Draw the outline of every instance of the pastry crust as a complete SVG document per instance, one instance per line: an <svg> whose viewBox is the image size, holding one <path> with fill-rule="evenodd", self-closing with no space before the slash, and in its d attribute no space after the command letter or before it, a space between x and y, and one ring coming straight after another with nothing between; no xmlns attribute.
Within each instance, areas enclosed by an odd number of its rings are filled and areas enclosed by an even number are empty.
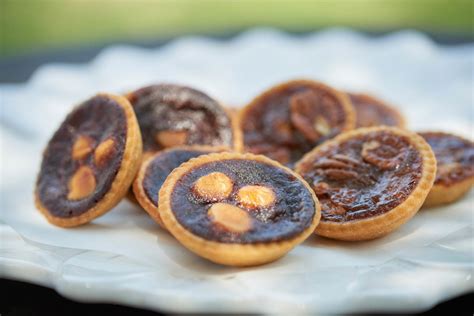
<svg viewBox="0 0 474 316"><path fill-rule="evenodd" d="M224 108L231 120L232 127L233 131L233 150L237 152L243 152L243 136L242 131L239 125L238 117L240 109L232 107L224 107Z"/></svg>
<svg viewBox="0 0 474 316"><path fill-rule="evenodd" d="M468 193L474 184L474 177L472 177L448 186L441 184L435 184L432 188L427 197L423 205L424 209L425 208L433 207L454 202L458 200Z"/></svg>
<svg viewBox="0 0 474 316"><path fill-rule="evenodd" d="M142 207L136 198L132 189L132 187L130 187L130 188L127 192L126 196L125 196L127 200L133 204Z"/></svg>
<svg viewBox="0 0 474 316"><path fill-rule="evenodd" d="M205 154L209 152L216 152L229 150L228 147L224 146L215 147L211 146L181 146L177 147L171 148L159 151L145 158L140 167L137 174L132 186L133 191L131 190L135 203L142 207L150 216L153 220L159 224L162 228L166 229L161 219L160 215L158 211L158 207L150 200L145 192L143 185L143 181L150 163L158 156L164 153L172 151L179 149L184 150L201 151Z"/></svg>
<svg viewBox="0 0 474 316"><path fill-rule="evenodd" d="M172 172L168 177L162 187L159 194L159 211L162 221L174 237L187 248L193 252L211 261L225 265L236 266L250 266L264 264L275 260L281 257L298 244L304 241L312 233L319 222L321 214L319 201L314 193L306 182L298 175L291 170L272 160L264 156L260 155L232 153L216 153L197 157L183 164ZM293 175L308 189L312 197L316 207L314 216L310 226L304 230L295 237L291 239L272 242L244 244L232 243L224 243L207 240L194 234L181 225L176 218L171 208L171 204L170 199L175 185L178 180L193 168L214 161L230 160L236 159L257 161L280 168Z"/></svg>
<svg viewBox="0 0 474 316"><path fill-rule="evenodd" d="M352 99L352 97L364 100L366 102L376 106L382 109L386 113L384 114L390 113L390 116L397 121L396 125L392 125L395 127L404 128L407 126L405 117L401 113L396 107L371 95L367 93L355 93L349 92L348 94ZM357 106L355 102L353 102L354 107L356 111L356 128L365 127L370 127L368 126L357 126L358 121L357 116L359 115L357 111ZM386 125L382 123L377 125Z"/></svg>
<svg viewBox="0 0 474 316"><path fill-rule="evenodd" d="M137 120L131 105L127 99L123 97L105 93L101 93L97 96L104 96L114 100L123 110L126 118L127 126L127 132L125 148L121 164L110 189L100 201L92 208L78 216L68 218L64 218L53 216L41 203L38 193L35 188L35 203L36 207L46 218L52 224L63 227L72 227L81 225L89 222L97 217L102 215L119 203L126 194L134 178L140 164L142 152L142 142Z"/></svg>
<svg viewBox="0 0 474 316"><path fill-rule="evenodd" d="M415 133L393 127L388 127L382 126L378 127L362 128L342 134L327 142L317 147L303 157L297 164L295 170L301 174L303 164L310 162L315 155L329 147L335 146L344 141L360 135L364 135L368 133L382 131L389 131L397 135L405 136L418 151L422 158L422 173L418 183L409 196L400 204L388 212L367 218L341 222L322 221L315 230L315 234L330 238L349 241L369 240L381 237L395 230L414 216L421 207L433 185L436 173L436 160L431 148L423 138Z"/></svg>
<svg viewBox="0 0 474 316"><path fill-rule="evenodd" d="M435 182L423 205L424 208L436 207L437 206L454 202L462 198L466 194L467 194L474 185L474 176L470 176L463 179L459 181L455 181L451 183L447 183L439 182L435 180ZM423 132L419 135L430 134L441 137L451 137L456 138L470 144L473 144L470 140L451 133L442 132L436 131L432 131L428 132ZM438 168L440 163L438 160Z"/></svg>
<svg viewBox="0 0 474 316"><path fill-rule="evenodd" d="M262 102L274 94L291 88L295 86L308 86L317 90L322 90L327 91L336 98L339 103L340 104L345 116L345 121L340 131L340 133L354 129L356 125L356 112L347 94L341 91L335 89L323 83L307 79L297 79L281 83L273 86L256 97L252 101L239 111L237 119L238 121L238 125L242 132L243 142L243 151L252 152L251 148L245 143L245 133L244 126L250 111L262 104Z"/></svg>

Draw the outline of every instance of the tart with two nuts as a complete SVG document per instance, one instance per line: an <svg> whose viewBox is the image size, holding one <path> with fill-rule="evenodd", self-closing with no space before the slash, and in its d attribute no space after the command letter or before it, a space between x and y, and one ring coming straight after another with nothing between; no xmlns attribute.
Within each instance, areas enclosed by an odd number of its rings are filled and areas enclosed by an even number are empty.
<svg viewBox="0 0 474 316"><path fill-rule="evenodd" d="M144 87L126 95L133 107L137 117L143 139L143 148L146 156L150 153L175 146L192 145L226 146L230 148L234 146L240 147L241 135L233 126L231 117L227 112L218 102L202 92L185 86L170 84L158 84Z"/></svg>
<svg viewBox="0 0 474 316"><path fill-rule="evenodd" d="M420 135L426 140L433 150L437 160L437 172L434 184L424 204L427 207L435 206L450 203L459 199L468 192L474 184L474 142L452 134L441 132L421 132Z"/></svg>
<svg viewBox="0 0 474 316"><path fill-rule="evenodd" d="M382 126L380 125L391 126L402 128L406 126L405 120L401 113L394 107L389 105L381 100L370 95L362 93L348 93L350 100L356 111L356 128L365 127Z"/></svg>
<svg viewBox="0 0 474 316"><path fill-rule="evenodd" d="M227 147L195 146L181 146L159 151L145 159L141 165L137 176L133 184L133 192L138 204L161 226L164 227L158 212L158 193L169 174L183 163L198 156L220 151L224 151Z"/></svg>
<svg viewBox="0 0 474 316"><path fill-rule="evenodd" d="M142 152L142 145L140 132L134 112L128 100L122 97L108 94L99 94L76 107L66 118L49 142L44 152L40 171L37 180L35 192L35 203L39 211L53 224L65 227L77 226L88 222L108 211L118 203L125 195L131 184L140 164Z"/></svg>
<svg viewBox="0 0 474 316"><path fill-rule="evenodd" d="M320 215L320 205L314 193L306 182L298 175L289 169L266 157L249 154L227 153L214 153L194 158L178 167L168 176L159 193L159 214L165 226L177 240L190 250L203 257L217 263L235 266L243 266L258 265L276 260L311 235L319 221Z"/></svg>
<svg viewBox="0 0 474 316"><path fill-rule="evenodd" d="M436 159L428 143L420 136L415 133L392 127L374 127L359 129L342 134L316 148L304 156L296 165L296 170L313 188L322 206L322 221L316 229L316 234L334 239L347 240L368 240L383 236L393 231L409 220L421 207L433 184L436 173Z"/></svg>
<svg viewBox="0 0 474 316"><path fill-rule="evenodd" d="M355 112L346 94L321 83L308 80L294 80L273 87L254 99L251 103L241 110L239 114L239 125L243 132L244 150L256 154L263 154L284 164L291 166L306 153L318 145L342 132L355 128Z"/></svg>

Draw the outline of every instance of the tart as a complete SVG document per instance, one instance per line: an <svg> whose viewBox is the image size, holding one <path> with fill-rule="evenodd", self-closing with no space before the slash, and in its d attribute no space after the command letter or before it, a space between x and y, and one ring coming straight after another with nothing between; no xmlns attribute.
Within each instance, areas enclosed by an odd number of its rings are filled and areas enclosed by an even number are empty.
<svg viewBox="0 0 474 316"><path fill-rule="evenodd" d="M165 150L159 151L145 159L140 168L137 176L133 184L133 189L134 197L137 202L160 226L164 227L158 212L158 193L166 178L172 171L183 163L191 159L202 155L225 150L226 146L221 148L208 146L184 146L180 147L176 147Z"/></svg>
<svg viewBox="0 0 474 316"><path fill-rule="evenodd" d="M321 83L308 80L294 80L274 86L257 97L239 112L239 125L243 132L244 150L256 154L263 154L286 165L291 166L307 152L317 145L335 136L340 133L355 128L355 112L346 94Z"/></svg>
<svg viewBox="0 0 474 316"><path fill-rule="evenodd" d="M228 146L226 147L240 146L241 139L236 133L229 114L218 102L202 92L188 87L171 84L160 84L144 87L126 95L135 110L143 139L143 149L146 155L167 148L186 145Z"/></svg>
<svg viewBox="0 0 474 316"><path fill-rule="evenodd" d="M342 134L316 148L304 156L296 165L296 170L312 187L321 203L322 213L321 223L316 230L316 234L335 239L355 241L374 239L388 234L409 220L421 207L433 184L436 172L436 159L430 147L424 139L415 133L392 127L373 127L359 129Z"/></svg>
<svg viewBox="0 0 474 316"><path fill-rule="evenodd" d="M441 132L421 132L420 135L426 140L433 150L437 160L437 172L434 184L423 206L430 207L453 202L459 199L469 191L474 184L474 143L468 140L452 134Z"/></svg>
<svg viewBox="0 0 474 316"><path fill-rule="evenodd" d="M275 161L260 155L233 153L214 153L194 158L178 167L168 176L159 193L159 213L164 224L174 237L188 249L207 259L224 265L243 266L257 265L273 261L282 256L298 244L305 240L314 230L320 219L320 205L314 193L306 182L297 174Z"/></svg>
<svg viewBox="0 0 474 316"><path fill-rule="evenodd" d="M382 125L387 126L391 126L405 128L406 123L404 118L400 112L394 107L386 103L379 99L367 94L361 93L348 93L348 94L356 112L356 128L378 126Z"/></svg>
<svg viewBox="0 0 474 316"><path fill-rule="evenodd" d="M98 94L75 108L66 118L50 140L43 154L43 158L35 189L35 204L39 211L53 224L64 227L77 226L86 223L103 214L116 205L126 194L138 169L141 160L142 146L140 131L134 112L128 100L122 97L108 94Z"/></svg>

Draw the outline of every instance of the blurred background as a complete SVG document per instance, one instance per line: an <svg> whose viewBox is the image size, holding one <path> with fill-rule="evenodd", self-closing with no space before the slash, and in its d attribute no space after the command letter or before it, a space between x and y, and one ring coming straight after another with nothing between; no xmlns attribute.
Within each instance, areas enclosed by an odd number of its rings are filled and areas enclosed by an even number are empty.
<svg viewBox="0 0 474 316"><path fill-rule="evenodd" d="M101 0L97 1L79 0L0 0L1 39L0 65L6 73L12 67L17 69L17 74L1 75L2 81L24 79L23 68L28 68L44 61L84 61L90 59L100 48L113 43L129 43L152 47L180 35L204 34L226 39L243 30L258 26L269 26L296 33L307 32L329 27L349 27L376 35L403 29L414 29L423 31L439 42L448 44L473 41L473 2L468 0L334 0L330 1L290 0L156 0ZM28 65L24 66L25 56L29 56Z"/></svg>

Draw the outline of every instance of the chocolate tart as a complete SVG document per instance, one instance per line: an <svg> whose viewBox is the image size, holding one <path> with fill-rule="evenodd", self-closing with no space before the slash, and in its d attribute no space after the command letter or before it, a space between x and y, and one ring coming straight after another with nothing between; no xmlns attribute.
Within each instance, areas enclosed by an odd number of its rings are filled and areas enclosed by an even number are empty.
<svg viewBox="0 0 474 316"><path fill-rule="evenodd" d="M257 97L239 112L239 125L243 132L244 150L256 154L263 154L290 167L307 152L316 146L342 132L353 129L355 125L355 112L346 94L321 83L309 80L294 80L274 86Z"/></svg>
<svg viewBox="0 0 474 316"><path fill-rule="evenodd" d="M320 205L314 193L306 182L297 174L273 160L260 155L232 153L215 153L194 158L178 167L168 176L159 193L159 213L164 224L174 237L188 249L207 259L220 264L236 266L246 266L263 264L277 259L307 238L314 230L320 219Z"/></svg>
<svg viewBox="0 0 474 316"><path fill-rule="evenodd" d="M230 114L215 100L202 92L189 87L171 84L158 84L144 87L126 95L133 107L137 117L143 139L143 148L146 156L150 153L167 148L186 145L199 145L239 147L242 140L234 128Z"/></svg>
<svg viewBox="0 0 474 316"><path fill-rule="evenodd" d="M342 134L316 148L304 156L297 164L295 170L312 186L322 206L322 216L320 225L316 228L316 234L334 239L347 240L368 240L383 236L391 232L409 220L421 207L433 184L436 173L436 159L430 147L424 139L415 133L392 127L374 127L359 129Z"/></svg>
<svg viewBox="0 0 474 316"><path fill-rule="evenodd" d="M122 97L108 94L98 94L75 108L66 118L50 140L43 154L43 159L36 184L35 195L35 204L39 211L53 224L64 227L77 226L86 223L103 214L116 205L126 194L138 169L141 160L142 146L140 131L133 109L127 99Z"/></svg>
<svg viewBox="0 0 474 316"><path fill-rule="evenodd" d="M158 193L168 175L183 163L198 156L215 152L227 150L227 147L195 146L181 146L159 151L145 159L140 168L136 178L133 184L133 189L134 197L137 202L160 226L164 227L158 211Z"/></svg>
<svg viewBox="0 0 474 316"><path fill-rule="evenodd" d="M459 199L469 191L474 184L474 142L452 134L441 132L421 132L420 135L426 140L433 150L437 160L437 173L433 187L425 201L424 206L429 207L450 203Z"/></svg>
<svg viewBox="0 0 474 316"><path fill-rule="evenodd" d="M405 128L406 124L405 120L401 113L394 107L379 99L367 94L361 93L348 93L349 97L356 112L356 128L378 126L384 125L385 126L392 126L401 128Z"/></svg>

